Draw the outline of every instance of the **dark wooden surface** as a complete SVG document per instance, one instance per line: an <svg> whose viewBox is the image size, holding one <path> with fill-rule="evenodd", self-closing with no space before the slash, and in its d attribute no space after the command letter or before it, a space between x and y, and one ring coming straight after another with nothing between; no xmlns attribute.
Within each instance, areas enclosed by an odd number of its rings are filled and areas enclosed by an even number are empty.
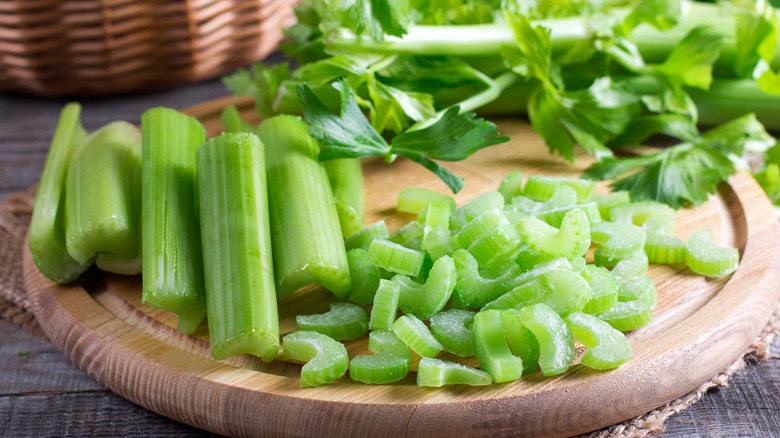
<svg viewBox="0 0 780 438"><path fill-rule="evenodd" d="M156 436L201 437L214 435L173 421L137 406L101 386L75 367L51 344L14 326L8 321L0 320L0 436L108 436L137 437ZM750 365L732 378L729 387L712 390L699 402L667 422L664 437L780 437L780 338L772 346L773 359L768 362ZM13 95L0 95L0 198L36 183L40 175L59 111L66 101ZM217 79L161 93L127 95L96 99L82 100L84 126L91 131L110 121L121 120L138 123L142 112L151 107L160 105L181 108L222 96L227 93Z"/></svg>

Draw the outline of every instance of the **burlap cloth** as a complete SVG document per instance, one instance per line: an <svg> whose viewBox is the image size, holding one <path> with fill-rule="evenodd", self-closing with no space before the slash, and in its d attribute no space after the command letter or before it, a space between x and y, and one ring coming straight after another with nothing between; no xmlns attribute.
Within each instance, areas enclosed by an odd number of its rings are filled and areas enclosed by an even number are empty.
<svg viewBox="0 0 780 438"><path fill-rule="evenodd" d="M32 208L33 188L27 191L11 195L0 203L0 317L11 320L14 324L34 334L47 338L31 311L31 304L25 292L22 268L22 248L29 224ZM744 368L748 361L767 361L771 359L769 346L776 335L780 334L780 307L777 307L769 322L754 342L734 363L697 389L657 409L628 421L591 433L590 438L619 437L642 437L659 434L664 431L664 423L669 417L686 409L700 399L712 387L725 387L734 373Z"/></svg>

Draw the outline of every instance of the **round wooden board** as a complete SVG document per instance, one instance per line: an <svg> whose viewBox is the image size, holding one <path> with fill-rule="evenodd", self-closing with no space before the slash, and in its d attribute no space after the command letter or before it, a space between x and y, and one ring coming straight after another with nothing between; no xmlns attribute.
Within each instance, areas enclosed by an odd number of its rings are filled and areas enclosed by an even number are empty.
<svg viewBox="0 0 780 438"><path fill-rule="evenodd" d="M657 283L658 302L653 323L629 334L635 355L619 369L600 373L577 364L562 375L547 379L538 372L515 382L476 388L461 386L431 389L414 386L414 373L393 385L364 385L345 377L330 385L306 389L299 388L300 365L277 360L268 364L247 355L216 362L211 358L205 323L191 338L175 331L175 315L141 304L140 277L123 277L90 271L74 284L61 286L44 279L33 265L28 250L24 258L25 280L39 322L55 344L93 378L129 400L168 417L204 429L232 436L485 436L564 436L592 431L645 413L694 389L728 366L752 341L765 324L778 298L780 279L779 227L768 199L749 175L739 172L703 206L678 212L677 235L684 238L695 229L713 228L716 243L739 248L742 264L732 276L713 280L704 279L679 266L651 266L649 274ZM542 141L524 121L504 120L498 123L501 132L513 141L481 151L465 161L446 165L467 180L465 187L456 197L459 205L481 192L495 189L502 176L514 168L525 173L578 176L591 161L588 156L578 156L573 166L549 154ZM405 159L388 165L379 160L364 160L367 225L383 218L392 232L414 217L394 212L398 191L405 186L424 186L446 193L446 187L431 174ZM320 288L306 288L280 304L281 335L295 330L294 314L323 312L334 298ZM227 98L192 107L187 112L201 119L212 136L220 131L219 113L226 105L236 104L249 119L254 118L251 100ZM367 352L364 340L346 343L350 357Z"/></svg>

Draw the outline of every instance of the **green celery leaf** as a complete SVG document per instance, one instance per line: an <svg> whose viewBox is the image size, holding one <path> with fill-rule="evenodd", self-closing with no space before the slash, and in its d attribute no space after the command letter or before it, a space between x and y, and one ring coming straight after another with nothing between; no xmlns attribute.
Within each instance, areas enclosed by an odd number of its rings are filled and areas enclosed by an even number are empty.
<svg viewBox="0 0 780 438"><path fill-rule="evenodd" d="M701 144L709 148L717 149L726 154L732 154L737 156L741 156L746 148L754 152L764 152L772 146L776 144L776 139L769 134L753 113L750 113L713 128L702 134L701 139Z"/></svg>
<svg viewBox="0 0 780 438"><path fill-rule="evenodd" d="M472 113L458 114L459 107L450 107L437 122L426 128L414 131L405 132L395 137L391 143L394 153L407 157L414 153L420 153L428 158L447 161L458 161L464 159L480 149L508 141L508 137L498 136L498 131L495 125L491 122L478 118Z"/></svg>
<svg viewBox="0 0 780 438"><path fill-rule="evenodd" d="M625 19L621 25L625 31L629 32L640 24L645 23L651 25L659 30L669 30L677 24L679 18L682 14L680 0L645 0L637 3L634 8Z"/></svg>
<svg viewBox="0 0 780 438"><path fill-rule="evenodd" d="M381 41L384 35L388 35L400 37L406 33L406 26L408 23L410 8L407 0L355 0L349 9L351 22L354 23L354 29L356 34L361 34L367 31L372 38L377 41ZM351 23L343 23L343 25L347 25Z"/></svg>
<svg viewBox="0 0 780 438"><path fill-rule="evenodd" d="M279 47L287 56L296 59L299 65L303 65L328 57L325 53L325 48L319 24L321 19L316 7L309 2L304 1L297 5L294 9L296 17L296 23L283 31L288 40L281 43Z"/></svg>
<svg viewBox="0 0 780 438"><path fill-rule="evenodd" d="M383 84L372 77L367 83L368 92L373 103L372 124L379 133L389 130L395 133L399 133L409 126L409 119L420 121L434 117L436 113L433 103L433 97L427 93L408 91L404 91L388 85Z"/></svg>
<svg viewBox="0 0 780 438"><path fill-rule="evenodd" d="M398 155L416 162L420 164L432 172L438 177L455 193L459 192L463 186L463 178L453 173L444 167L421 154L410 150L398 150Z"/></svg>
<svg viewBox="0 0 780 438"><path fill-rule="evenodd" d="M758 79L757 82L759 89L763 91L768 94L775 95L775 96L780 95L780 74L774 72L770 70L766 70Z"/></svg>
<svg viewBox="0 0 780 438"><path fill-rule="evenodd" d="M445 87L455 87L475 83L484 83L484 79L482 74L464 61L455 58L443 56L417 56L403 55L398 57L397 61L377 73L381 81L392 86L413 90L425 90L429 93L433 93Z"/></svg>
<svg viewBox="0 0 780 438"><path fill-rule="evenodd" d="M623 146L634 145L640 143L653 135L662 134L680 139L684 141L695 141L699 136L698 130L690 118L679 114L667 113L662 114L653 114L641 116L637 118L627 127L623 133L610 142L610 146Z"/></svg>
<svg viewBox="0 0 780 438"><path fill-rule="evenodd" d="M416 24L431 25L455 25L472 24L491 23L495 20L495 16L501 12L502 0L412 0L412 6L419 18Z"/></svg>
<svg viewBox="0 0 780 438"><path fill-rule="evenodd" d="M708 89L712 81L712 68L714 63L720 55L720 50L724 43L724 37L714 29L704 26L693 29L677 44L662 64L654 67L657 71L671 82L677 85L684 85L704 89Z"/></svg>
<svg viewBox="0 0 780 438"><path fill-rule="evenodd" d="M238 68L236 71L228 75L222 77L221 79L226 88L236 96L254 96L257 90L257 87L249 72L242 68Z"/></svg>
<svg viewBox="0 0 780 438"><path fill-rule="evenodd" d="M252 66L252 74L243 69L239 69L234 73L223 78L223 82L230 91L239 96L254 96L256 109L264 117L269 117L277 114L276 104L280 94L284 91L284 83L290 78L289 65L286 61L280 64L272 65L257 63Z"/></svg>
<svg viewBox="0 0 780 438"><path fill-rule="evenodd" d="M780 205L780 165L774 162L768 164L763 170L754 174L755 179L764 190L774 205Z"/></svg>
<svg viewBox="0 0 780 438"><path fill-rule="evenodd" d="M778 41L778 19L771 7L766 7L763 14L756 13L754 5L753 10L735 14L737 19L736 48L734 59L733 68L736 75L741 78L755 78L756 74L769 69L769 64L773 60Z"/></svg>
<svg viewBox="0 0 780 438"><path fill-rule="evenodd" d="M383 58L383 55L367 54L356 54L352 56L336 56L310 63L302 66L294 72L294 78L307 83L313 86L318 86L331 83L346 76L359 76L368 73L368 68L373 64Z"/></svg>
<svg viewBox="0 0 780 438"><path fill-rule="evenodd" d="M390 147L382 137L371 125L362 113L355 100L354 94L346 82L340 82L341 115L339 116L329 111L317 97L308 85L298 86L297 89L305 118L310 125L309 130L310 135L323 143L319 158L323 161L340 158L351 158L376 155L390 158Z"/></svg>
<svg viewBox="0 0 780 438"><path fill-rule="evenodd" d="M552 63L552 47L550 37L550 30L540 26L533 27L526 16L505 12L504 15L512 30L517 47L506 47L502 48L502 55L508 67L523 77L528 77L537 79L544 83L549 82L559 88L563 85Z"/></svg>

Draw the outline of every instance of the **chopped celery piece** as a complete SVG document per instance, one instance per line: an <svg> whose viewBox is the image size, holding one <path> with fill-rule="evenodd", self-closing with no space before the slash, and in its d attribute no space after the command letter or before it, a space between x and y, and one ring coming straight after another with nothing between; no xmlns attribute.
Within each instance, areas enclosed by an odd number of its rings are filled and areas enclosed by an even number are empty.
<svg viewBox="0 0 780 438"><path fill-rule="evenodd" d="M530 248L538 252L552 256L560 256L569 259L582 256L588 249L590 245L590 224L584 212L576 207L564 216L560 229L553 227L534 217L529 217L521 221L517 226L517 231Z"/></svg>
<svg viewBox="0 0 780 438"><path fill-rule="evenodd" d="M363 174L360 159L354 158L342 158L323 162L335 200L336 209L343 237L349 238L363 228L364 212L364 193Z"/></svg>
<svg viewBox="0 0 780 438"><path fill-rule="evenodd" d="M446 203L436 202L432 202L427 206L425 219L424 223L425 227L429 227L433 228L440 227L449 228L449 220L452 209L450 205Z"/></svg>
<svg viewBox="0 0 780 438"><path fill-rule="evenodd" d="M266 148L266 160L268 180L269 211L271 219L271 233L278 298L282 300L301 287L313 283L320 284L340 299L345 299L351 291L350 273L334 198L325 168L318 160L320 146L318 142L308 134L308 126L297 117L282 115L263 120L258 129L258 133Z"/></svg>
<svg viewBox="0 0 780 438"><path fill-rule="evenodd" d="M273 269L264 154L264 147L256 135L245 133L225 133L201 145L197 151L201 233L203 247L209 249L203 253L205 289L212 356L219 360L235 355L249 353L268 361L276 357L279 347L279 326Z"/></svg>
<svg viewBox="0 0 780 438"><path fill-rule="evenodd" d="M590 314L596 314L607 310L613 307L618 300L618 281L607 269L599 266L591 265L587 265L581 273L582 277L591 285L591 295L584 307L582 308L582 312Z"/></svg>
<svg viewBox="0 0 780 438"><path fill-rule="evenodd" d="M604 221L595 224L591 224L590 233L592 242L601 245L603 249L603 255L610 258L615 258L619 259L643 249L646 239L645 231L641 227L627 223L620 223Z"/></svg>
<svg viewBox="0 0 780 438"><path fill-rule="evenodd" d="M578 202L585 202L590 201L594 193L596 186L595 182L587 180L570 178L549 176L534 175L527 179L523 192L525 196L539 200L549 199L558 188L565 186L573 188L577 193Z"/></svg>
<svg viewBox="0 0 780 438"><path fill-rule="evenodd" d="M587 302L591 294L591 289L589 284L582 276L575 272L564 269L555 269L544 274L544 278L552 292L550 298L544 301L558 314L565 316L574 311L579 311Z"/></svg>
<svg viewBox="0 0 780 438"><path fill-rule="evenodd" d="M521 358L512 354L506 339L505 330L502 321L501 312L496 310L483 310L476 314L472 325L475 355L482 370L488 373L496 383L508 382L519 379L523 373L524 366Z"/></svg>
<svg viewBox="0 0 780 438"><path fill-rule="evenodd" d="M483 213L466 224L457 235L458 242L473 255L480 265L486 265L496 258L500 258L504 255L516 252L520 247L522 242L517 231L506 218L500 209L492 209Z"/></svg>
<svg viewBox="0 0 780 438"><path fill-rule="evenodd" d="M560 227L563 217L567 212L576 207L577 203L577 194L575 190L570 187L564 186L557 189L549 199L539 202L527 197L520 196L513 199L510 208L519 211L527 216L533 216L538 218L555 227Z"/></svg>
<svg viewBox="0 0 780 438"><path fill-rule="evenodd" d="M645 302L652 310L655 306L657 301L657 293L655 285L652 279L645 275L618 278L618 301L628 301L639 300Z"/></svg>
<svg viewBox="0 0 780 438"><path fill-rule="evenodd" d="M661 217L674 219L675 215L675 210L663 203L655 201L642 201L618 206L611 209L609 219L614 222L631 223L640 226L644 224L648 219L653 218Z"/></svg>
<svg viewBox="0 0 780 438"><path fill-rule="evenodd" d="M618 260L611 272L613 276L620 277L632 277L645 274L648 268L648 258L646 254L642 249ZM601 255L601 248L594 253L597 264L603 265L603 263L598 263L604 259ZM610 259L610 263L612 263L612 259Z"/></svg>
<svg viewBox="0 0 780 438"><path fill-rule="evenodd" d="M501 312L502 322L505 332L507 342L513 354L521 358L524 366L523 375L534 373L538 367L539 356L540 352L539 344L534 334L527 328L523 324L517 309L510 309Z"/></svg>
<svg viewBox="0 0 780 438"><path fill-rule="evenodd" d="M581 359L582 364L593 369L604 370L616 368L627 361L632 356L632 348L625 335L597 317L579 312L574 312L565 318L566 323L576 339L588 348L587 353Z"/></svg>
<svg viewBox="0 0 780 438"><path fill-rule="evenodd" d="M543 297L548 297L552 295L552 291L548 284L540 278L535 278L518 286L494 300L486 304L483 308L485 310L500 310L516 308L521 308L533 303L540 302Z"/></svg>
<svg viewBox="0 0 780 438"><path fill-rule="evenodd" d="M33 210L29 234L29 245L34 264L46 278L61 283L73 281L91 265L78 263L67 252L65 241L64 221L65 193L68 165L72 155L77 146L87 135L80 121L81 106L76 103L69 103L62 109L33 203Z"/></svg>
<svg viewBox="0 0 780 438"><path fill-rule="evenodd" d="M427 252L433 261L435 261L444 256L452 256L454 252L461 248L456 239L452 236L447 228L441 226L434 228L426 226L424 232L421 248Z"/></svg>
<svg viewBox="0 0 780 438"><path fill-rule="evenodd" d="M502 272L500 276L493 278L486 277L479 272L478 263L474 257L467 251L463 249L459 249L453 254L453 258L457 271L457 280L456 293L461 301L470 307L481 307L490 302L496 299L509 290L508 283L520 274L520 269L516 266L511 266Z"/></svg>
<svg viewBox="0 0 780 438"><path fill-rule="evenodd" d="M234 105L230 105L223 110L221 114L221 120L223 128L223 132L239 133L240 132L254 133L255 129L251 125L244 121L237 109Z"/></svg>
<svg viewBox="0 0 780 438"><path fill-rule="evenodd" d="M424 259L424 253L419 251L407 248L399 244L394 243L387 240L374 240L371 244L368 251L368 256L370 261L377 266L386 270L404 275L415 276L419 275Z"/></svg>
<svg viewBox="0 0 780 438"><path fill-rule="evenodd" d="M96 253L105 253L126 259L136 258L139 254L141 199L141 135L136 127L126 122L111 122L87 137L71 157L67 178L65 206L65 239L68 252L76 262L85 264L94 259Z"/></svg>
<svg viewBox="0 0 780 438"><path fill-rule="evenodd" d="M400 285L400 296L398 304L401 310L406 314L411 314L421 319L427 319L441 310L447 303L456 285L457 279L457 273L453 259L448 256L443 256L434 263L424 284L419 284L403 275L394 276L392 280Z"/></svg>
<svg viewBox="0 0 780 438"><path fill-rule="evenodd" d="M632 301L619 301L610 309L595 315L597 317L608 323L616 329L622 332L629 331L647 325L652 319L652 309L647 302L640 300Z"/></svg>
<svg viewBox="0 0 780 438"><path fill-rule="evenodd" d="M166 309L176 314L178 318L177 330L190 335L205 317L206 309L203 280L203 263L198 206L196 162L196 150L205 141L206 133L199 121L191 117L168 108L153 108L142 114L142 219L143 301L152 307Z"/></svg>
<svg viewBox="0 0 780 438"><path fill-rule="evenodd" d="M434 191L429 189L416 187L408 187L401 190L398 196L397 211L402 212L417 214L425 207L432 202L439 202L447 204L451 207L451 210L455 210L456 206L455 200L451 197Z"/></svg>
<svg viewBox="0 0 780 438"><path fill-rule="evenodd" d="M345 247L347 251L358 248L368 251L370 244L376 239L383 240L387 240L389 236L388 230L384 221L379 221L379 222L364 228L353 234L353 235L346 239L345 243Z"/></svg>
<svg viewBox="0 0 780 438"><path fill-rule="evenodd" d="M349 264L352 287L348 299L362 306L369 304L373 300L379 285L380 277L380 273L379 268L374 265L369 261L367 251L360 248L356 248L347 252L347 259Z"/></svg>
<svg viewBox="0 0 780 438"><path fill-rule="evenodd" d="M383 384L398 381L407 375L409 371L411 356L409 347L390 330L378 330L370 332L368 348L374 355L362 355L354 357L350 363L349 370L350 377L354 380L372 384Z"/></svg>
<svg viewBox="0 0 780 438"><path fill-rule="evenodd" d="M417 386L440 387L445 385L458 384L464 384L472 386L484 386L492 383L492 379L490 375L482 371L453 362L425 357L420 360L418 365L417 376Z"/></svg>
<svg viewBox="0 0 780 438"><path fill-rule="evenodd" d="M674 216L659 216L657 217L649 217L642 225L642 227L648 236L651 234L661 234L674 235L675 232L676 220Z"/></svg>
<svg viewBox="0 0 780 438"><path fill-rule="evenodd" d="M390 280L380 279L378 288L375 295L370 317L369 324L370 330L376 330L389 329L396 318L401 285Z"/></svg>
<svg viewBox="0 0 780 438"><path fill-rule="evenodd" d="M613 208L630 203L630 195L628 191L615 191L605 194L595 194L594 199L599 209L600 214L602 218L606 219L610 217L610 212Z"/></svg>
<svg viewBox="0 0 780 438"><path fill-rule="evenodd" d="M330 303L330 310L324 314L302 315L296 315L296 323L299 330L314 331L324 334L335 340L353 340L359 338L368 333L368 316L363 308L354 304L353 303Z"/></svg>
<svg viewBox="0 0 780 438"><path fill-rule="evenodd" d="M349 361L346 349L343 344L323 334L312 331L298 331L286 335L283 339L284 358L307 362L301 369L301 387L313 387L329 383L345 375Z"/></svg>
<svg viewBox="0 0 780 438"><path fill-rule="evenodd" d="M583 210L591 223L601 222L602 218L598 206L593 200L589 202L575 204L577 205L575 206Z"/></svg>
<svg viewBox="0 0 780 438"><path fill-rule="evenodd" d="M142 273L142 258L140 254L134 258L128 259L115 256L109 253L100 253L95 261L95 265L100 269L104 271L122 275L136 275Z"/></svg>
<svg viewBox="0 0 780 438"><path fill-rule="evenodd" d="M461 230L466 224L487 211L495 209L503 210L505 203L504 198L499 192L485 192L472 199L469 203L453 212L451 216L450 225L450 230Z"/></svg>
<svg viewBox="0 0 780 438"><path fill-rule="evenodd" d="M646 240L644 248L650 263L666 264L684 263L687 251L685 242L674 236L675 222L674 217L665 217L653 217L644 222L642 226L646 233Z"/></svg>
<svg viewBox="0 0 780 438"><path fill-rule="evenodd" d="M398 231L387 239L385 239L408 248L418 250L422 249L422 240L424 232L423 226L418 221L411 221L405 225Z"/></svg>
<svg viewBox="0 0 780 438"><path fill-rule="evenodd" d="M574 349L572 334L567 325L555 311L544 303L538 303L521 309L519 313L522 324L532 332L538 341L540 350L539 365L544 375L549 376L562 373L568 369L573 359Z"/></svg>
<svg viewBox="0 0 780 438"><path fill-rule="evenodd" d="M513 198L522 194L522 190L523 176L521 171L517 170L513 170L506 175L499 184L498 191L504 198L505 203L509 203Z"/></svg>
<svg viewBox="0 0 780 438"><path fill-rule="evenodd" d="M474 351L473 336L471 328L473 323L475 312L457 309L450 309L431 316L430 321L430 329L432 334L441 344L444 350L455 355L463 357L469 357L474 355Z"/></svg>
<svg viewBox="0 0 780 438"><path fill-rule="evenodd" d="M538 264L546 262L555 258L555 257L545 254L540 253L532 249L525 243L524 243L519 250L515 259L516 264L524 271L527 271L534 268Z"/></svg>
<svg viewBox="0 0 780 438"><path fill-rule="evenodd" d="M688 237L687 248L686 263L692 271L703 276L712 277L727 275L733 272L737 269L739 261L739 254L737 249L718 246L713 243L713 234L711 230L701 230L693 233Z"/></svg>
<svg viewBox="0 0 780 438"><path fill-rule="evenodd" d="M471 307L466 304L458 297L457 293L453 293L450 298L448 305L450 309L469 310L478 310L478 309Z"/></svg>
<svg viewBox="0 0 780 438"><path fill-rule="evenodd" d="M443 346L431 333L427 326L419 319L411 314L410 314L399 317L391 326L391 330L410 348L419 355L423 357L434 357L443 350Z"/></svg>
<svg viewBox="0 0 780 438"><path fill-rule="evenodd" d="M571 269L572 271L577 273L581 273L584 268L586 267L587 263L587 262L584 256L580 256L582 257L577 257L570 260Z"/></svg>

